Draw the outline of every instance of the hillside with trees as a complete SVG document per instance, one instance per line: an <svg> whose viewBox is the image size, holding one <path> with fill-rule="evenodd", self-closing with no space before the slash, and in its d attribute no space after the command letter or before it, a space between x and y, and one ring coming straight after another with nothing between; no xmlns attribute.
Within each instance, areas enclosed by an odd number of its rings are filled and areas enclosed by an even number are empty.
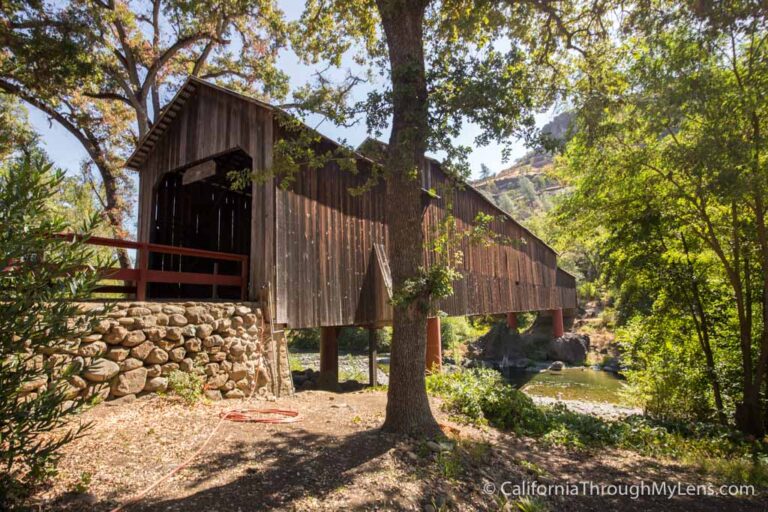
<svg viewBox="0 0 768 512"><path fill-rule="evenodd" d="M500 207L511 214L515 218L523 222L551 210L557 201L557 197L567 192L565 185L553 174L554 155L552 151L537 149L528 153L506 168L494 173L483 164L479 178L471 183L484 193ZM568 125L573 116L564 112L542 127L541 131L548 139L562 145L568 134Z"/></svg>

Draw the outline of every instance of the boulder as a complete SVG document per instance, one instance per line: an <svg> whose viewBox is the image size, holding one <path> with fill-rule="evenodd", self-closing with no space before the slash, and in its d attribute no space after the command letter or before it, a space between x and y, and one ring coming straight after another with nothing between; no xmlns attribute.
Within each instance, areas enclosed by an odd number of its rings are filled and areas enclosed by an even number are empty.
<svg viewBox="0 0 768 512"><path fill-rule="evenodd" d="M204 395L207 399L212 400L217 400L215 401L222 400L222 397L223 399L221 392L217 389L215 390L211 389L207 389L205 390L204 391Z"/></svg>
<svg viewBox="0 0 768 512"><path fill-rule="evenodd" d="M240 305L235 307L235 314L238 316L244 316L249 314L252 312L250 308L249 307Z"/></svg>
<svg viewBox="0 0 768 512"><path fill-rule="evenodd" d="M146 340L146 336L142 330L136 330L128 333L124 339L122 344L127 347L133 347L138 345L142 343Z"/></svg>
<svg viewBox="0 0 768 512"><path fill-rule="evenodd" d="M161 375L166 376L170 375L173 371L175 371L179 369L179 364L174 362L168 362L170 363L163 364L161 367Z"/></svg>
<svg viewBox="0 0 768 512"><path fill-rule="evenodd" d="M188 352L199 352L202 347L202 341L198 338L190 338L185 342L184 346Z"/></svg>
<svg viewBox="0 0 768 512"><path fill-rule="evenodd" d="M124 372L139 368L143 366L143 361L139 359L134 358L130 358L126 359L120 363L120 371Z"/></svg>
<svg viewBox="0 0 768 512"><path fill-rule="evenodd" d="M94 324L93 330L97 333L102 334L106 334L111 328L113 324L109 319L103 319Z"/></svg>
<svg viewBox="0 0 768 512"><path fill-rule="evenodd" d="M196 337L203 339L209 337L213 332L213 327L207 324L197 325L196 332Z"/></svg>
<svg viewBox="0 0 768 512"><path fill-rule="evenodd" d="M243 391L239 389L233 389L228 391L227 391L224 396L228 399L241 399L245 397L245 395Z"/></svg>
<svg viewBox="0 0 768 512"><path fill-rule="evenodd" d="M120 344L129 332L124 326L116 325L111 328L109 332L103 336L103 340L111 344Z"/></svg>
<svg viewBox="0 0 768 512"><path fill-rule="evenodd" d="M149 392L162 392L167 390L168 384L168 378L164 377L156 377L147 380L143 390Z"/></svg>
<svg viewBox="0 0 768 512"><path fill-rule="evenodd" d="M547 352L547 357L550 359L563 361L570 364L582 364L585 360L590 344L589 336L584 334L566 333L566 334L550 342Z"/></svg>
<svg viewBox="0 0 768 512"><path fill-rule="evenodd" d="M149 355L156 347L152 342L147 341L131 349L130 354L135 358L145 361Z"/></svg>
<svg viewBox="0 0 768 512"><path fill-rule="evenodd" d="M105 359L98 359L84 370L83 375L84 378L92 382L104 382L109 380L116 375L117 375L120 369L118 364L112 361Z"/></svg>
<svg viewBox="0 0 768 512"><path fill-rule="evenodd" d="M231 370L229 371L229 375L232 380L237 381L244 379L247 375L247 368L244 364L240 363L234 363Z"/></svg>
<svg viewBox="0 0 768 512"><path fill-rule="evenodd" d="M169 356L167 352L158 347L154 347L150 352L145 358L145 362L152 364L162 364L168 362Z"/></svg>
<svg viewBox="0 0 768 512"><path fill-rule="evenodd" d="M102 341L94 341L96 342L81 345L78 350L78 355L85 357L94 357L99 356L105 353L107 349L107 345Z"/></svg>
<svg viewBox="0 0 768 512"><path fill-rule="evenodd" d="M142 367L136 369L121 373L113 383L111 391L113 395L119 397L137 393L143 390L145 386L147 378L147 369Z"/></svg>
<svg viewBox="0 0 768 512"><path fill-rule="evenodd" d="M157 313L156 316L156 324L159 326L167 326L169 322L169 318L167 314L163 313Z"/></svg>
<svg viewBox="0 0 768 512"><path fill-rule="evenodd" d="M186 358L179 362L179 367L181 371L188 372L192 372L195 366L193 359L189 358Z"/></svg>
<svg viewBox="0 0 768 512"><path fill-rule="evenodd" d="M127 315L133 317L140 317L149 315L152 313L151 310L145 307L132 307L127 310Z"/></svg>
<svg viewBox="0 0 768 512"><path fill-rule="evenodd" d="M168 315L178 314L183 315L185 312L185 308L181 306L173 305L167 305L163 307L163 313L167 314Z"/></svg>
<svg viewBox="0 0 768 512"><path fill-rule="evenodd" d="M208 313L205 308L201 306L194 306L192 307L187 307L185 314L186 318L190 323L195 324L199 324L203 323L205 315Z"/></svg>
<svg viewBox="0 0 768 512"><path fill-rule="evenodd" d="M169 316L169 325L181 327L185 326L189 323L186 317L182 314L173 314Z"/></svg>
<svg viewBox="0 0 768 512"><path fill-rule="evenodd" d="M171 327L167 328L166 339L173 341L183 341L183 333L180 327L174 326L176 327Z"/></svg>
<svg viewBox="0 0 768 512"><path fill-rule="evenodd" d="M86 389L87 385L86 381L82 378L76 375L72 376L68 378L68 383L79 390Z"/></svg>
<svg viewBox="0 0 768 512"><path fill-rule="evenodd" d="M173 349L169 353L170 359L174 362L181 362L184 358L186 354L186 350L182 347L178 347Z"/></svg>
<svg viewBox="0 0 768 512"><path fill-rule="evenodd" d="M553 361L548 368L549 370L556 371L561 371L564 367L564 363L561 361Z"/></svg>
<svg viewBox="0 0 768 512"><path fill-rule="evenodd" d="M227 383L229 378L227 373L221 373L214 376L208 378L207 383L207 387L210 389L218 389L222 387Z"/></svg>
<svg viewBox="0 0 768 512"><path fill-rule="evenodd" d="M105 357L113 361L118 362L122 361L128 358L130 352L130 348L120 347L113 347L106 353Z"/></svg>
<svg viewBox="0 0 768 512"><path fill-rule="evenodd" d="M136 319L132 317L126 317L118 319L118 323L119 325L124 327L129 330L131 330L135 328L135 323Z"/></svg>
<svg viewBox="0 0 768 512"><path fill-rule="evenodd" d="M164 338L165 338L166 334L166 329L163 327L154 327L147 329L146 334L147 338L151 341L155 342L159 341Z"/></svg>

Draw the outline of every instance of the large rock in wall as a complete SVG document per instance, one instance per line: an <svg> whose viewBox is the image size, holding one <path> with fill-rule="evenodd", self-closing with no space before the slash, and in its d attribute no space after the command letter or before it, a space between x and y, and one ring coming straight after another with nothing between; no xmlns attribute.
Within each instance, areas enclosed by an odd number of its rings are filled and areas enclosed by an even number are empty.
<svg viewBox="0 0 768 512"><path fill-rule="evenodd" d="M240 303L187 302L182 303L123 302L117 304L76 341L42 357L68 358L77 370L70 380L70 396L115 398L133 394L165 391L168 387L168 376L174 371L195 373L204 378L206 396L213 399L257 396L263 398L293 393L292 381L288 365L286 340L282 334L272 336L256 304ZM99 304L85 303L82 308L104 308Z"/></svg>

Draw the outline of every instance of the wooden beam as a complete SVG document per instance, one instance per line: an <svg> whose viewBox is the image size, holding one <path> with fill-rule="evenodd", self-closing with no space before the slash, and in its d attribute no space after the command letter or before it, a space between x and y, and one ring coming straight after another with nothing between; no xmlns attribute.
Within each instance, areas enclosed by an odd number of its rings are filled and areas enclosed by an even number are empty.
<svg viewBox="0 0 768 512"><path fill-rule="evenodd" d="M435 317L431 318L428 318L427 325L426 369L429 372L433 372L437 373L441 372L442 366L441 333L441 323L439 317Z"/></svg>
<svg viewBox="0 0 768 512"><path fill-rule="evenodd" d="M334 391L338 389L338 327L321 327L320 354L320 375L318 381L318 387L322 389Z"/></svg>

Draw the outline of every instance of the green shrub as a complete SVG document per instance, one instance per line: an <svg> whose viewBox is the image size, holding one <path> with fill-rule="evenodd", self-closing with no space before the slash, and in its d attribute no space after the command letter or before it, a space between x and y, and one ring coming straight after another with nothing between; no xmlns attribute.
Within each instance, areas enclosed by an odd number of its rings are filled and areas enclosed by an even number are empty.
<svg viewBox="0 0 768 512"><path fill-rule="evenodd" d="M54 471L59 449L82 433L84 427L65 428L69 416L78 412L84 402L66 381L81 369L67 361L54 358L43 359L43 354L76 347L80 336L89 329L93 320L108 309L84 311L72 300L89 296L100 278L90 265L99 262L91 248L81 240L69 241L51 237L53 233L68 231L91 232L98 222L93 217L76 229L50 207L64 176L62 172L53 172L43 156L26 156L0 169L0 269L0 339L0 508L12 508L36 485L43 482Z"/></svg>
<svg viewBox="0 0 768 512"><path fill-rule="evenodd" d="M338 337L338 341L339 351L343 352L362 353L367 353L369 341L369 333L367 328L355 327L345 327L340 330ZM319 351L320 345L320 328L312 329L294 329L289 331L288 336L288 344L290 349L301 351ZM378 352L389 352L391 345L391 328L386 327L378 330Z"/></svg>
<svg viewBox="0 0 768 512"><path fill-rule="evenodd" d="M750 442L737 433L717 424L677 421L661 421L641 416L631 416L618 421L609 421L590 415L571 411L563 404L545 407L537 407L528 396L508 385L496 371L485 369L475 369L446 374L432 374L426 380L428 393L444 398L444 408L464 421L492 426L537 438L547 444L580 450L614 447L631 450L646 456L675 459L694 466L727 482L761 485L768 483L768 444L761 442Z"/></svg>
<svg viewBox="0 0 768 512"><path fill-rule="evenodd" d="M203 394L203 389L204 385L202 377L194 373L183 372L179 370L174 370L169 375L168 387L174 393L180 397L186 402L191 405L200 400Z"/></svg>
<svg viewBox="0 0 768 512"><path fill-rule="evenodd" d="M480 337L487 331L489 327L479 320L475 324L469 321L467 317L447 317L441 319L441 338L443 349L446 355L453 358L459 364L465 353L467 345Z"/></svg>
<svg viewBox="0 0 768 512"><path fill-rule="evenodd" d="M427 377L427 390L432 394L445 398L445 407L451 412L461 416L470 421L482 424L489 424L496 427L511 430L525 434L537 433L543 422L543 415L528 396L507 384L497 372L487 369L473 369L448 374L434 374Z"/></svg>

